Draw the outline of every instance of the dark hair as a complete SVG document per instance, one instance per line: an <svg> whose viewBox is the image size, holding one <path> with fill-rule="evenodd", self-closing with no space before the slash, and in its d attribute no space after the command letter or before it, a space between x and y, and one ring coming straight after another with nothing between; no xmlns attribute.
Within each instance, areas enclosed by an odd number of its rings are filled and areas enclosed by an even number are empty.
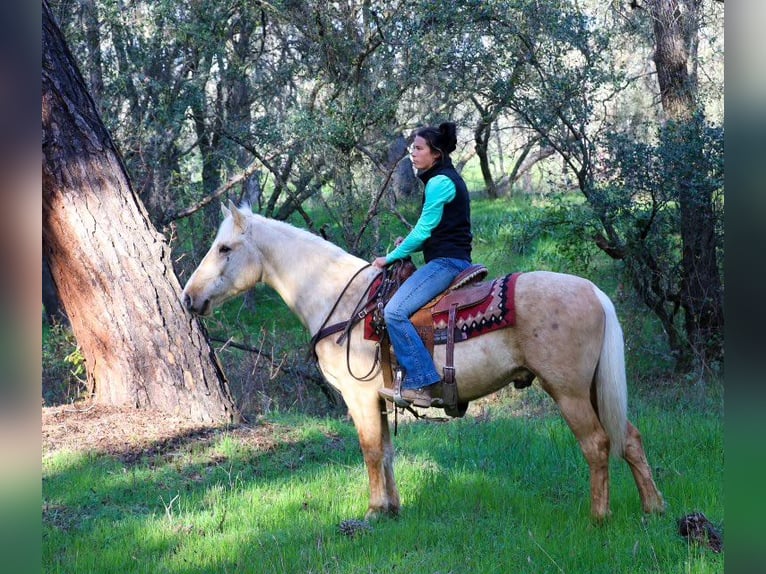
<svg viewBox="0 0 766 574"><path fill-rule="evenodd" d="M437 127L430 126L417 129L413 134L413 138L419 136L426 140L426 141L431 148L441 153L443 158L447 156L456 149L457 140L456 133L456 125L452 122L443 122Z"/></svg>

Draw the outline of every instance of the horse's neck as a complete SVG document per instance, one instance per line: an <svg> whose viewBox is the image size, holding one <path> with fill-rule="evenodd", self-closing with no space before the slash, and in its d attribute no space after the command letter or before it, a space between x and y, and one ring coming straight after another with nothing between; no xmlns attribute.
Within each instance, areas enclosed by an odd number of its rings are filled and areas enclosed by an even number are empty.
<svg viewBox="0 0 766 574"><path fill-rule="evenodd" d="M320 328L341 292L349 281L367 262L344 251L340 248L306 231L281 222L260 217L254 236L255 245L262 255L263 269L262 281L274 289L312 334ZM348 290L344 307L356 304L356 300L366 285L362 277Z"/></svg>

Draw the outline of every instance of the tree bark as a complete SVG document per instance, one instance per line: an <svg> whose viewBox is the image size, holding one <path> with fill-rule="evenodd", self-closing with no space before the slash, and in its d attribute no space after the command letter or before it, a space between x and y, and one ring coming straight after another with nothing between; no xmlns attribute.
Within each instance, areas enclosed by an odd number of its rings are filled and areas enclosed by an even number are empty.
<svg viewBox="0 0 766 574"><path fill-rule="evenodd" d="M488 155L488 146L491 133L491 123L482 119L474 132L474 138L476 154L479 158L481 172L488 198L494 200L499 199L499 193L498 188L492 176Z"/></svg>
<svg viewBox="0 0 766 574"><path fill-rule="evenodd" d="M498 199L499 195L498 188L492 175L488 155L488 145L492 130L492 123L497 119L497 114L493 112L487 107L482 106L476 98L472 97L471 99L480 115L478 123L474 129L474 141L476 153L479 159L480 167L484 183L488 198L492 200Z"/></svg>
<svg viewBox="0 0 766 574"><path fill-rule="evenodd" d="M676 170L667 176L672 178L678 190L682 245L682 286L681 303L684 310L685 331L693 354L704 365L713 360L721 358L723 353L723 291L716 252L714 202L714 186L700 184L695 169L695 159L704 152L693 145L702 141L700 132L703 128L696 99L696 83L688 71L689 47L695 45L694 37L697 33L699 2L686 2L683 11L677 0L654 0L651 4L655 41L654 59L663 108L669 120L668 129L672 130L677 149L687 154L688 160L678 162Z"/></svg>
<svg viewBox="0 0 766 574"><path fill-rule="evenodd" d="M132 405L138 408L156 408L202 422L233 422L240 420L225 377L200 324L185 313L180 302L181 288L173 272L169 246L151 224L142 203L132 189L120 157L101 120L47 3L43 1L42 33L43 217L43 245L57 289L86 362L89 387L96 402L115 405Z"/></svg>
<svg viewBox="0 0 766 574"><path fill-rule="evenodd" d="M651 11L655 41L655 51L653 57L655 64L663 109L670 119L681 121L690 119L696 109L694 84L688 71L689 49L689 28L683 24L690 16L682 13L677 0L652 0Z"/></svg>

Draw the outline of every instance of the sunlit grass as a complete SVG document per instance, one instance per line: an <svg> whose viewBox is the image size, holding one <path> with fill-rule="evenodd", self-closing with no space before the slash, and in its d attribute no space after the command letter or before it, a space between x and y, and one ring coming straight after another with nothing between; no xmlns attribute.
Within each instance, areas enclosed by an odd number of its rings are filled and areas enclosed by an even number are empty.
<svg viewBox="0 0 766 574"><path fill-rule="evenodd" d="M372 524L372 530L351 538L341 534L337 526L346 519L362 519L367 505L367 477L352 424L341 420L279 415L262 421L273 434L269 447L257 448L226 432L210 443L189 445L130 464L103 455L60 453L44 459L43 498L43 560L45 572L328 572L338 573L377 572L400 569L434 572L721 572L723 558L702 547L690 546L678 535L675 519L691 511L700 510L720 526L723 522L722 468L723 464L722 427L719 411L672 402L672 396L638 396L631 405L631 417L643 433L650 462L669 506L666 516L643 516L630 472L622 461L611 461L613 517L601 527L589 521L588 469L573 436L555 410L523 409L524 396L537 401L535 390L513 391L485 406L480 415L443 423L408 423L398 426L396 473L404 507L399 520L383 519Z"/></svg>

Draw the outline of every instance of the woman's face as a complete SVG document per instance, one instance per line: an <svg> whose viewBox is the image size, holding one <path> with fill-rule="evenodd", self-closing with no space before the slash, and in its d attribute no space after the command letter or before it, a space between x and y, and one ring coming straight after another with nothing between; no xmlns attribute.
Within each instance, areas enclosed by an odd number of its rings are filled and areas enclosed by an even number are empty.
<svg viewBox="0 0 766 574"><path fill-rule="evenodd" d="M438 161L441 156L440 153L432 149L424 138L420 136L416 136L409 148L411 161L414 167L424 171L429 169Z"/></svg>

